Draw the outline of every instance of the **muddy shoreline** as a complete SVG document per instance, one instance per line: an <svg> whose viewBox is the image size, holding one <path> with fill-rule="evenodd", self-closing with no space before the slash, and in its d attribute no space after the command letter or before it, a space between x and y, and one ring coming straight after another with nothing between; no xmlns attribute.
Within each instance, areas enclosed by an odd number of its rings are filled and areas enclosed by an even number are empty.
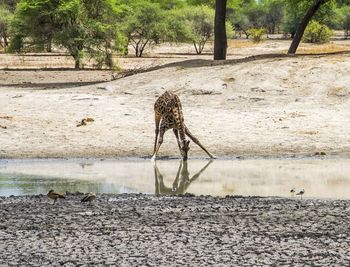
<svg viewBox="0 0 350 267"><path fill-rule="evenodd" d="M332 200L273 198L229 196L221 198L205 196L195 197L188 195L180 197L173 197L136 194L100 194L91 205L80 202L82 193L66 194L67 198L54 204L44 195L17 197L0 197L0 266L41 266L45 265L62 266L114 265L123 266L207 266L211 265L220 266L345 266L350 261L349 238L350 200Z"/></svg>

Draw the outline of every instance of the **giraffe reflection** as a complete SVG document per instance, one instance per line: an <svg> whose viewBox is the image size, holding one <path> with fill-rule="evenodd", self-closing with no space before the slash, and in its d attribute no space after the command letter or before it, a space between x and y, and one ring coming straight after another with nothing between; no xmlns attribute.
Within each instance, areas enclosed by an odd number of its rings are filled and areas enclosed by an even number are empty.
<svg viewBox="0 0 350 267"><path fill-rule="evenodd" d="M172 187L168 187L164 185L163 176L160 172L157 166L157 163L154 164L155 184L155 195L178 195L185 194L190 184L196 180L206 169L212 162L211 159L201 170L191 177L188 169L188 161L180 160L180 164L174 181Z"/></svg>

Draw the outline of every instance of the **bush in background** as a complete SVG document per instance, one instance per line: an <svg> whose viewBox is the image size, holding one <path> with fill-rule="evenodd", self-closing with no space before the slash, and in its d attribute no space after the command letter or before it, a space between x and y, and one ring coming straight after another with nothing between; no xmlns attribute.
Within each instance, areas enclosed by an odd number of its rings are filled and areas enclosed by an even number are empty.
<svg viewBox="0 0 350 267"><path fill-rule="evenodd" d="M263 28L252 28L248 30L249 32L249 34L253 40L254 43L258 43L262 41L263 41L264 35L266 34L266 30Z"/></svg>
<svg viewBox="0 0 350 267"><path fill-rule="evenodd" d="M303 39L304 42L309 43L328 43L332 34L332 30L328 27L316 21L311 21L307 27L304 34Z"/></svg>

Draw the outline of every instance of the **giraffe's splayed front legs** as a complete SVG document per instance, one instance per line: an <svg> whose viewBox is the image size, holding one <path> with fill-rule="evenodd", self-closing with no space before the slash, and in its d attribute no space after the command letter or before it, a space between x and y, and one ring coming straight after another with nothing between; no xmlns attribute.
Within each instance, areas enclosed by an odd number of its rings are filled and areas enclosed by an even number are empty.
<svg viewBox="0 0 350 267"><path fill-rule="evenodd" d="M163 141L163 138L164 132L161 131L159 135L159 138L157 143L155 143L155 150L153 155L151 159L153 161L157 160L156 159L157 154L161 145Z"/></svg>
<svg viewBox="0 0 350 267"><path fill-rule="evenodd" d="M154 148L153 155L151 159L153 161L155 161L157 152L158 152L159 148L161 144L160 142L160 145L158 141L159 131L159 126L161 119L161 114L157 112L155 112L155 137Z"/></svg>
<svg viewBox="0 0 350 267"><path fill-rule="evenodd" d="M156 134L154 148L154 153L151 159L153 161L155 161L159 150L163 142L163 138L164 134L169 128L162 122L160 126L160 130L159 131L157 127L155 131ZM158 131L159 133L159 138L158 135ZM158 138L158 142L157 140Z"/></svg>
<svg viewBox="0 0 350 267"><path fill-rule="evenodd" d="M154 152L152 157L151 160L154 161L156 160L156 157L161 146L163 142L163 137L165 132L170 129L166 126L166 125L162 123L160 127L160 130L158 131L156 129L156 134L154 148ZM190 149L189 145L190 141L185 139L186 140L180 140L179 137L178 131L177 129L173 129L173 131L176 137L178 146L183 160L187 160L188 158L188 152ZM158 137L158 133L159 132L159 139Z"/></svg>
<svg viewBox="0 0 350 267"><path fill-rule="evenodd" d="M182 156L183 160L187 160L189 148L189 143L190 141L186 139L186 135L195 143L201 147L209 156L211 158L216 158L206 150L206 149L199 141L196 137L192 135L185 125L184 120L181 103L178 96L170 92L167 91L159 97L156 101L154 106L155 116L155 125L156 123L154 149L152 158L153 162L155 160L160 147L163 141L163 136L165 132L169 129L173 129L174 133L176 137L178 146ZM161 120L161 124L159 128L159 126Z"/></svg>
<svg viewBox="0 0 350 267"><path fill-rule="evenodd" d="M208 151L207 150L199 141L189 130L186 126L185 128L185 132L188 137L195 143L199 146L207 153L210 158L214 159L217 158Z"/></svg>

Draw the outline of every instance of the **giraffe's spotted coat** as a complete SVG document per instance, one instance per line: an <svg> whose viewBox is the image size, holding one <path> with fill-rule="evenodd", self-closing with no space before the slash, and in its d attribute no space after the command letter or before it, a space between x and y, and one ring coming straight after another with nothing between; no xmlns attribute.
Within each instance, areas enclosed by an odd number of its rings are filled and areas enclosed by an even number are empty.
<svg viewBox="0 0 350 267"><path fill-rule="evenodd" d="M186 138L186 135L194 142L198 145L212 158L214 158L203 146L196 137L191 134L189 130L186 126L184 122L184 118L182 110L182 106L179 98L176 94L166 91L156 101L154 105L155 117L155 136L154 153L152 158L155 159L163 140L164 133L169 129L173 129L174 133L175 134L180 152L184 160L188 159L187 158L187 154L189 149L189 142Z"/></svg>

